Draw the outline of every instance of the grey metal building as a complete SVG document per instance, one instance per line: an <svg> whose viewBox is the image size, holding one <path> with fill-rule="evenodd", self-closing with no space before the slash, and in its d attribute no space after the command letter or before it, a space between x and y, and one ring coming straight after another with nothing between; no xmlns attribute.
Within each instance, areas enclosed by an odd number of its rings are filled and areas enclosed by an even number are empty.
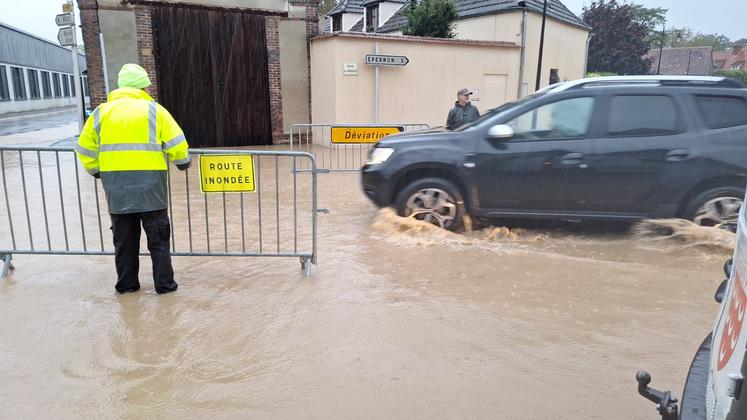
<svg viewBox="0 0 747 420"><path fill-rule="evenodd" d="M73 67L70 50L21 30L0 22L0 114L61 107L75 105ZM80 69L82 74L86 68L85 56L80 53L78 57ZM86 78L82 77L84 95L88 97Z"/></svg>

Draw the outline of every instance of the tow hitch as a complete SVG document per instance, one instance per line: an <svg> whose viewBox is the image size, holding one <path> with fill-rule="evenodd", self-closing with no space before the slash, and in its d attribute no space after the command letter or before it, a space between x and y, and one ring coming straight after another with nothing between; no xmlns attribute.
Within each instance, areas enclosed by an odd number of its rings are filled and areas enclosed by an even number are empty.
<svg viewBox="0 0 747 420"><path fill-rule="evenodd" d="M678 420L678 413L677 398L673 397L670 391L663 392L652 388L649 388L648 385L651 381L651 375L645 371L639 371L636 375L636 379L638 383L638 390L639 394L653 402L657 405L657 410L661 416L662 420Z"/></svg>

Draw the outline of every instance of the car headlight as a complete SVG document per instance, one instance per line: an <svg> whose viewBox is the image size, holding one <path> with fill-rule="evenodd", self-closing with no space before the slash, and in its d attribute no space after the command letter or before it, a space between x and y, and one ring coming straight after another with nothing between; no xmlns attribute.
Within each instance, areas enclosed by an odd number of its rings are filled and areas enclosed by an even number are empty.
<svg viewBox="0 0 747 420"><path fill-rule="evenodd" d="M379 164L384 162L394 153L394 149L392 148L377 147L372 150L368 159L367 164L371 165L374 164Z"/></svg>

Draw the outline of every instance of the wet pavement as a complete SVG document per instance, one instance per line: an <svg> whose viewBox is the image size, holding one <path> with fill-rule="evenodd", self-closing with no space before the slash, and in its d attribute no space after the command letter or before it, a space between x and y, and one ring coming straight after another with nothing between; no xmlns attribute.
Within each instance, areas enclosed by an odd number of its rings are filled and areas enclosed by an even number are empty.
<svg viewBox="0 0 747 420"><path fill-rule="evenodd" d="M76 114L77 110L73 107L71 108L61 108L13 114L0 115L0 137L13 134L26 133L65 125L75 121Z"/></svg>
<svg viewBox="0 0 747 420"><path fill-rule="evenodd" d="M656 418L655 406L636 394L635 372L643 367L653 374L652 386L680 395L691 359L713 323L718 308L712 296L723 277L721 266L729 255L734 235L675 222L661 222L672 231L596 225L486 226L458 235L372 207L360 191L357 173L321 175L318 203L332 212L319 217L319 262L309 279L304 277L296 258L175 257L174 263L180 290L160 297L153 292L148 259L141 260L141 290L136 294L115 295L112 256L14 256L15 272L0 282L0 317L4 325L0 341L1 417L198 418L404 418L611 419ZM274 219L272 205L265 205L265 241L279 235L278 247L289 247L288 166L283 163L278 171L283 186L273 192L272 177L263 199L282 203ZM173 209L177 246L185 246L184 209ZM28 158L28 174L57 169ZM174 205L186 199L186 185L174 183ZM262 174L273 174L273 160L260 163ZM92 198L91 180L83 180L83 197ZM66 183L60 194L69 199L76 186ZM8 229L0 224L0 243L8 240ZM247 197L247 212L262 200ZM307 208L309 194L299 193L301 207ZM96 219L89 207L80 218ZM221 211L210 212L220 227ZM309 184L301 180L298 190L308 192ZM7 210L0 208L0 222L7 218ZM248 230L249 244L259 235ZM254 226L259 218L247 218L246 224ZM15 206L22 196L10 194ZM53 235L61 223L51 223ZM198 212L194 220L208 217Z"/></svg>

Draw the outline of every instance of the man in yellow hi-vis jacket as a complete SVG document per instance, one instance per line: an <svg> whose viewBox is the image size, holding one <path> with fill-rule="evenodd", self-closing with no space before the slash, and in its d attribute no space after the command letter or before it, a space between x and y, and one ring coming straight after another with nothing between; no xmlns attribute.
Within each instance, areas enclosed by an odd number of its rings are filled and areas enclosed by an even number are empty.
<svg viewBox="0 0 747 420"><path fill-rule="evenodd" d="M115 262L118 279L115 288L120 293L139 291L139 247L141 230L140 223L145 231L152 261L155 290L160 294L176 290L169 246L170 238L170 224L168 216L167 179L168 160L173 161L180 170L186 170L191 163L186 140L182 130L167 110L157 103L143 90L151 84L145 69L135 64L125 64L118 75L118 89L111 92L106 103L101 104L87 120L81 133L76 150L79 158L88 173L102 181L111 218L115 253Z"/></svg>

